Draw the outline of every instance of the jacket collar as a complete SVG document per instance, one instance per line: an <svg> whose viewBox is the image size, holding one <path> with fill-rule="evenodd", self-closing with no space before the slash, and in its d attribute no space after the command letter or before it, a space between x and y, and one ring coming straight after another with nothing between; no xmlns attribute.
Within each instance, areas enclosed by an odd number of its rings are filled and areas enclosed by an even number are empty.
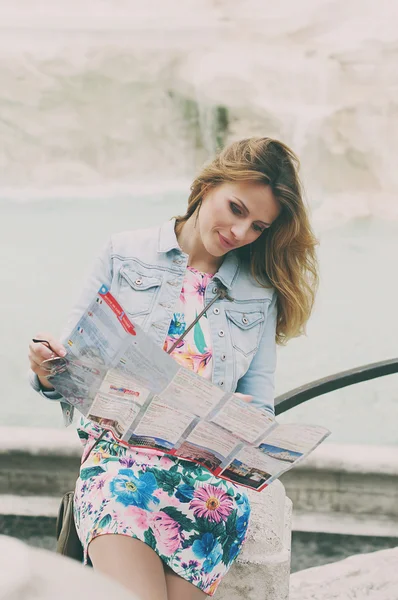
<svg viewBox="0 0 398 600"><path fill-rule="evenodd" d="M175 249L182 252L177 240L174 228L175 226L175 218L172 219L162 224L159 230L158 247L158 253L166 253L170 251Z"/></svg>
<svg viewBox="0 0 398 600"><path fill-rule="evenodd" d="M221 266L218 271L215 275L215 278L219 279L226 288L230 290L232 287L238 275L240 262L239 258L236 251L230 251L226 256Z"/></svg>
<svg viewBox="0 0 398 600"><path fill-rule="evenodd" d="M214 277L221 281L221 282L228 290L232 287L238 274L240 261L236 251L229 251L222 264ZM173 250L177 250L183 254L184 254L178 243L174 229L175 223L175 219L173 218L165 223L159 228L158 251L160 253L167 253Z"/></svg>

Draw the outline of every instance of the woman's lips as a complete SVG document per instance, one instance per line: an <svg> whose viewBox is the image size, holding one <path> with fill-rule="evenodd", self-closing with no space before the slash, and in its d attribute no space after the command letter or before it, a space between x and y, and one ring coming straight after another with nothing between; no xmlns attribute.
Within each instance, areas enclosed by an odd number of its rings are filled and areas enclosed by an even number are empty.
<svg viewBox="0 0 398 600"><path fill-rule="evenodd" d="M223 247L227 249L231 249L236 247L236 245L231 242L226 238L223 236L218 232L220 242Z"/></svg>

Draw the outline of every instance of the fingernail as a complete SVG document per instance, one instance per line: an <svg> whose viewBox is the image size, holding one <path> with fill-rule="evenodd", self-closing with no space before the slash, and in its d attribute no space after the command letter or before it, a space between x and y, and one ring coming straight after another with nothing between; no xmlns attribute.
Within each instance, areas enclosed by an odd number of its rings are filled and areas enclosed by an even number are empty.
<svg viewBox="0 0 398 600"><path fill-rule="evenodd" d="M66 351L63 349L61 349L59 353L60 356L62 357L66 355Z"/></svg>

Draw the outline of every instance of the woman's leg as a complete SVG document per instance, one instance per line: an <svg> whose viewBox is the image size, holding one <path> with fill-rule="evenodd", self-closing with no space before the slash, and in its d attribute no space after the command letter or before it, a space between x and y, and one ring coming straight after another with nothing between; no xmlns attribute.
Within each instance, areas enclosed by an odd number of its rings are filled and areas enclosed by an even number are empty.
<svg viewBox="0 0 398 600"><path fill-rule="evenodd" d="M202 600L208 597L205 593L189 582L176 574L172 570L165 566L164 570L166 579L167 591L167 596L168 600Z"/></svg>
<svg viewBox="0 0 398 600"><path fill-rule="evenodd" d="M162 561L154 551L147 545L139 540L127 536L114 534L106 534L94 538L89 545L89 556L95 569L111 577L136 594L139 600L168 600L165 575Z"/></svg>

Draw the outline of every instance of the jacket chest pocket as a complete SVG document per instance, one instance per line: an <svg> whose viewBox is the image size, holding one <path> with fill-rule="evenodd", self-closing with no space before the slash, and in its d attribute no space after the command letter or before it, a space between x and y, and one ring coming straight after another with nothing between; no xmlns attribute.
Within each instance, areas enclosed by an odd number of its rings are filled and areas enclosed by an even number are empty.
<svg viewBox="0 0 398 600"><path fill-rule="evenodd" d="M152 310L162 283L162 276L156 273L146 274L131 268L121 267L119 274L119 301L124 310L139 324L143 321L145 316L149 314Z"/></svg>
<svg viewBox="0 0 398 600"><path fill-rule="evenodd" d="M227 320L233 347L247 357L255 353L258 348L262 324L264 321L264 313L260 311L248 311L226 310Z"/></svg>

